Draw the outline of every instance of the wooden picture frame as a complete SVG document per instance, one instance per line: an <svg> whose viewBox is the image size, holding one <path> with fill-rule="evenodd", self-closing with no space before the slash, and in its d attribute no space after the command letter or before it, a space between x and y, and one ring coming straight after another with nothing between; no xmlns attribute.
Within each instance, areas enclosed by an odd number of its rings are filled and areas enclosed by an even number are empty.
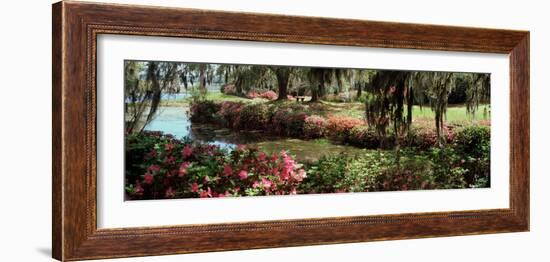
<svg viewBox="0 0 550 262"><path fill-rule="evenodd" d="M53 117L52 121L53 173L53 257L62 261L215 251L401 239L529 231L529 32L504 30L307 17L211 11L175 8L105 4L64 1L53 5L53 82ZM96 42L98 34L111 34L178 37L354 46L493 53L509 54L510 61L510 207L506 209L401 214L256 222L113 229L98 229L96 222Z"/></svg>

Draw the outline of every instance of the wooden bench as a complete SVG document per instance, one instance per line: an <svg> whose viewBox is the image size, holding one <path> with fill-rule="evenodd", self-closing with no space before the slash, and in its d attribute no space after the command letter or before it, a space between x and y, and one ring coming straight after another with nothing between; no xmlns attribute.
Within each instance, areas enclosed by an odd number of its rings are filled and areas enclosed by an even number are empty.
<svg viewBox="0 0 550 262"><path fill-rule="evenodd" d="M297 102L304 102L305 98L305 96L297 96L295 97Z"/></svg>

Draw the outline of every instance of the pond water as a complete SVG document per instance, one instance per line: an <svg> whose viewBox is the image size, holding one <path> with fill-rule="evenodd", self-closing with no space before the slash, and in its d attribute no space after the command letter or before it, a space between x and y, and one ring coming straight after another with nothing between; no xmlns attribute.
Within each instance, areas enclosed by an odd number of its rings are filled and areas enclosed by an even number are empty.
<svg viewBox="0 0 550 262"><path fill-rule="evenodd" d="M291 154L295 156L298 161L314 161L327 154L338 154L343 152L349 155L356 155L367 151L366 150L350 146L337 144L325 139L309 140L273 136L260 131L236 131L214 125L191 123L188 117L188 108L183 106L175 106L171 107L160 107L155 119L144 129L151 131L161 131L165 133L171 134L178 138L188 137L203 142L216 145L229 150L234 149L237 145L256 146L261 150L269 154L286 150Z"/></svg>

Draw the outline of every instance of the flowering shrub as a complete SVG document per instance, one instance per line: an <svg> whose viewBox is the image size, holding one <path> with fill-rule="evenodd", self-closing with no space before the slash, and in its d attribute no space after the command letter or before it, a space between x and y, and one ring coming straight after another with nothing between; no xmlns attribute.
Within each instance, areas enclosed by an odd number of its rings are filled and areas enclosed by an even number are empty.
<svg viewBox="0 0 550 262"><path fill-rule="evenodd" d="M350 144L364 148L375 149L380 147L380 142L375 131L367 126L363 125L359 125L354 127L350 130L347 142Z"/></svg>
<svg viewBox="0 0 550 262"><path fill-rule="evenodd" d="M464 176L467 183L473 187L485 187L490 185L490 128L485 126L472 126L462 129L456 136L455 147L457 152L461 157L460 161L467 171Z"/></svg>
<svg viewBox="0 0 550 262"><path fill-rule="evenodd" d="M243 107L240 111L240 118L235 122L240 128L247 129L265 129L269 128L269 122L270 120L268 112L268 106L262 103L247 105Z"/></svg>
<svg viewBox="0 0 550 262"><path fill-rule="evenodd" d="M272 119L272 124L278 134L290 136L295 137L301 137L305 134L303 133L305 120L307 116L306 112L295 111L290 108L284 108L276 111Z"/></svg>
<svg viewBox="0 0 550 262"><path fill-rule="evenodd" d="M283 151L278 154L269 155L256 149L240 147L231 152L225 151L214 145L192 143L185 140L180 140L158 133L128 134L127 141L126 184L125 191L130 199L154 199L200 197L221 197L255 195L271 195L296 194L298 185L306 178L306 171L292 157Z"/></svg>
<svg viewBox="0 0 550 262"><path fill-rule="evenodd" d="M262 99L263 98L270 100L274 100L277 99L278 95L273 91L269 90L264 92L259 95Z"/></svg>
<svg viewBox="0 0 550 262"><path fill-rule="evenodd" d="M314 163L307 164L306 168L309 178L299 186L299 191L311 193L356 192L377 191L395 191L429 189L440 189L463 188L467 186L488 187L483 178L478 179L472 184L467 184L467 164L461 161L461 154L452 147L432 148L426 151L402 150L399 161L393 152L367 152L361 156L350 157L343 154L326 156Z"/></svg>
<svg viewBox="0 0 550 262"><path fill-rule="evenodd" d="M217 119L220 119L222 123L221 124L228 127L233 128L238 128L240 121L240 113L245 105L243 103L237 102L225 101L220 103L220 110L216 113ZM199 114L201 112L195 112ZM194 120L191 118L192 122Z"/></svg>
<svg viewBox="0 0 550 262"><path fill-rule="evenodd" d="M366 151L362 154L350 156L343 153L338 155L327 155L314 162L309 162L304 166L296 162L293 157L284 151L278 153L268 154L255 148L240 146L231 151L223 150L214 145L194 143L186 139L177 139L159 132L145 132L141 134L127 134L126 147L125 192L129 199L158 199L171 198L218 197L320 193L382 191L475 187L489 187L489 130L478 127L468 127L457 133L457 142L441 148L433 147L427 150L402 149L398 159L393 151ZM355 127L355 131L365 131L359 127Z"/></svg>
<svg viewBox="0 0 550 262"><path fill-rule="evenodd" d="M350 134L351 129L357 126L364 125L367 123L362 120L356 118L340 116L332 116L328 118L327 129L330 135L331 135L335 138L341 139L343 140L347 140Z"/></svg>
<svg viewBox="0 0 550 262"><path fill-rule="evenodd" d="M196 122L210 122L214 120L214 114L220 110L220 104L218 104L212 101L204 100L206 101L196 101L192 102L189 113L191 121Z"/></svg>
<svg viewBox="0 0 550 262"><path fill-rule="evenodd" d="M278 95L273 91L270 90L262 92L252 90L248 92L247 91L246 97L250 99L258 98L262 98L270 100L274 100L277 99Z"/></svg>
<svg viewBox="0 0 550 262"><path fill-rule="evenodd" d="M260 97L260 95L257 91L251 90L252 91L248 91L246 94L246 97L250 99L252 99Z"/></svg>
<svg viewBox="0 0 550 262"><path fill-rule="evenodd" d="M327 123L326 119L320 116L314 115L310 116L305 117L304 127L304 136L308 138L317 138L324 137L327 131L326 130Z"/></svg>
<svg viewBox="0 0 550 262"><path fill-rule="evenodd" d="M401 190L409 190L426 189L446 186L443 184L436 184L433 177L433 173L430 170L431 161L429 156L419 155L413 152L404 151L404 154L409 157L403 158L398 165L394 153L374 152L369 152L357 157L350 157L343 154L322 157L318 162L307 167L308 176L308 180L299 186L302 191L313 193L352 192L380 191Z"/></svg>
<svg viewBox="0 0 550 262"><path fill-rule="evenodd" d="M425 150L435 146L437 146L437 133L433 128L420 126L421 127L412 127L410 134L405 140L405 145L418 148L418 149ZM456 137L456 134L453 127L448 126L444 126L442 130L443 141L449 144L453 143Z"/></svg>

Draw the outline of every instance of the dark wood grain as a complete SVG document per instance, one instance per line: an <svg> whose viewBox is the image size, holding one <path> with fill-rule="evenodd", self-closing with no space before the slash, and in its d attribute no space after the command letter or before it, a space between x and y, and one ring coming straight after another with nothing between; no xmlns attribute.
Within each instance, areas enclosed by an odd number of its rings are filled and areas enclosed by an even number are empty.
<svg viewBox="0 0 550 262"><path fill-rule="evenodd" d="M228 250L368 241L523 231L529 230L529 32L519 31L382 22L226 12L184 9L73 2L60 2L53 5L53 93L52 121L53 131L52 143L53 197L53 257L60 260L73 260ZM175 226L141 228L98 229L96 221L96 43L98 34L116 34L256 41L432 50L501 53L510 54L510 208L490 210L309 219L258 222Z"/></svg>
<svg viewBox="0 0 550 262"><path fill-rule="evenodd" d="M62 180L62 168L61 164L62 156L61 144L62 138L62 122L61 111L62 97L61 93L62 85L62 45L63 42L62 29L61 5L53 5L52 12L52 40L52 110L52 174L53 172L52 182L52 256L59 259L63 254L62 247L63 240L62 227L63 219L62 208L63 199Z"/></svg>

